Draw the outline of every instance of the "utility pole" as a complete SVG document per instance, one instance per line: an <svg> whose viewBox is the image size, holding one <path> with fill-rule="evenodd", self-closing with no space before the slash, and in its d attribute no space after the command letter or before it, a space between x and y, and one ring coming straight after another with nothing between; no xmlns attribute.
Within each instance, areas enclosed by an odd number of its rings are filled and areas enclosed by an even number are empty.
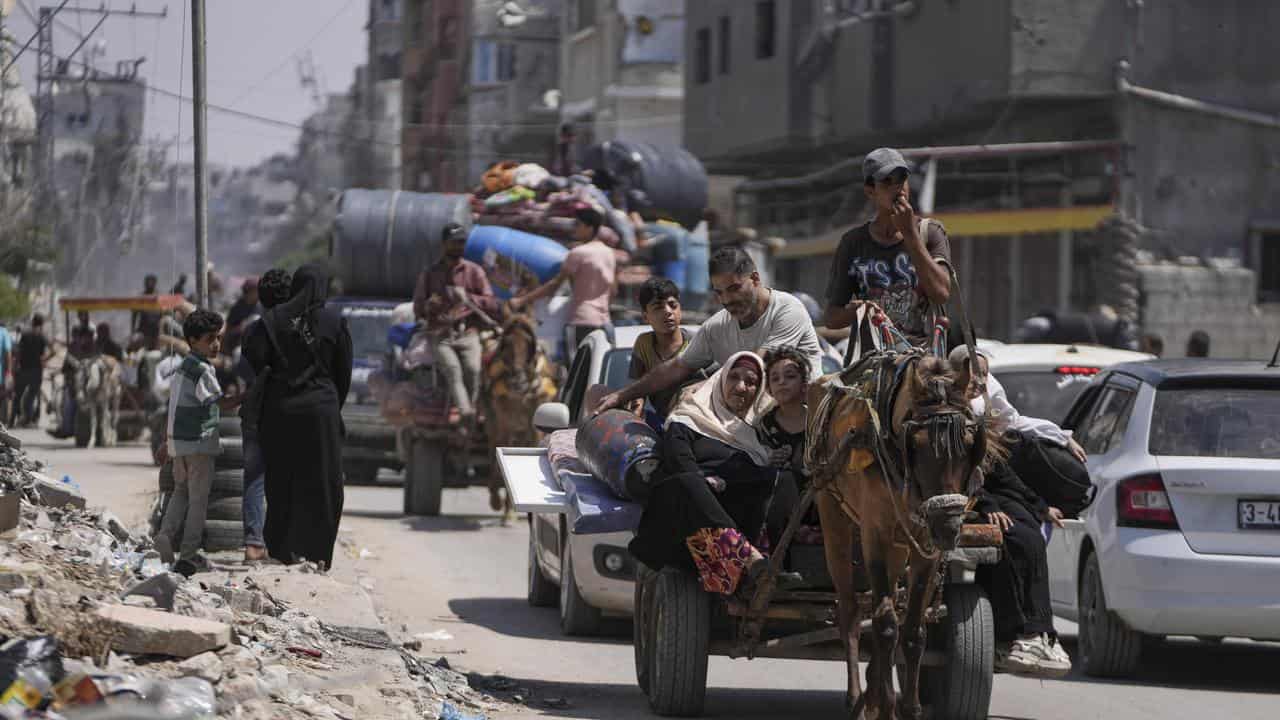
<svg viewBox="0 0 1280 720"><path fill-rule="evenodd" d="M206 62L205 0L192 0L193 71L193 124L194 164L196 285L197 305L207 307L209 302L208 287L207 237L207 174L206 161L207 149L206 126Z"/></svg>

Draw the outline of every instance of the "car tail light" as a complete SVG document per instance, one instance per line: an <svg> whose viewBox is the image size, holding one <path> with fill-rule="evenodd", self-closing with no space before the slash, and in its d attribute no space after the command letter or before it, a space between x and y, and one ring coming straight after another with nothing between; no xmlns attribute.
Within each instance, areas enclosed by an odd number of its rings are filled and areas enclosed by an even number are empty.
<svg viewBox="0 0 1280 720"><path fill-rule="evenodd" d="M1132 477L1123 481L1117 486L1117 526L1159 529L1178 529L1178 524L1162 479L1158 474Z"/></svg>
<svg viewBox="0 0 1280 720"><path fill-rule="evenodd" d="M1063 375L1095 375L1100 372L1100 368L1084 366L1060 366L1055 369L1055 373Z"/></svg>

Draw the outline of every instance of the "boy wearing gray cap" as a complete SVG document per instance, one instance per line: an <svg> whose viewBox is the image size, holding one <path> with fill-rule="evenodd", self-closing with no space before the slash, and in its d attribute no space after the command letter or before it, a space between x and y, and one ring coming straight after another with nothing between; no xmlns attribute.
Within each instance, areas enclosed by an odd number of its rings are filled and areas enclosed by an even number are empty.
<svg viewBox="0 0 1280 720"><path fill-rule="evenodd" d="M950 254L948 238L941 224L916 215L909 201L909 166L900 152L890 148L879 148L868 154L863 163L864 191L875 212L871 220L844 233L836 252L827 289L826 327L836 329L853 326L857 333L858 310L866 303L877 305L900 332L916 347L928 347L934 318L945 314L944 307L950 296ZM850 353L859 344L856 336L850 342ZM846 363L856 358L846 357Z"/></svg>

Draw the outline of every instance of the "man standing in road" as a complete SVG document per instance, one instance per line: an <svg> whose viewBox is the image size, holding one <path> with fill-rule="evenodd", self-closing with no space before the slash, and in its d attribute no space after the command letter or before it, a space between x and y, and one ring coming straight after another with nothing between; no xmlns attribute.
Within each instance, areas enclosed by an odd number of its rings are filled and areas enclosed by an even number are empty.
<svg viewBox="0 0 1280 720"><path fill-rule="evenodd" d="M598 234L603 221L603 215L595 208L585 207L578 210L575 216L574 236L575 244L564 260L556 277L532 291L510 301L510 308L517 310L550 296L567 280L571 283L572 293L567 324L571 346L565 357L571 358L580 342L594 330L611 328L609 302L614 293L616 278L616 257L613 250L598 238Z"/></svg>
<svg viewBox="0 0 1280 720"><path fill-rule="evenodd" d="M487 314L491 320L498 310L498 303L484 270L478 265L463 258L467 237L466 229L456 223L448 223L442 232L443 257L434 265L420 273L414 295L415 318L423 324L431 338L431 350L437 366L443 374L454 405L458 408L464 428L470 428L476 416L475 406L481 373L482 349L478 331L483 321L475 310Z"/></svg>
<svg viewBox="0 0 1280 720"><path fill-rule="evenodd" d="M262 315L264 309L260 306L259 283L258 278L250 276L243 281L241 295L228 311L227 320L226 340L223 351L228 354L232 354L239 345L252 319Z"/></svg>
<svg viewBox="0 0 1280 720"><path fill-rule="evenodd" d="M841 239L834 258L827 293L826 326L834 330L852 326L848 362L858 342L858 311L866 304L881 311L916 347L928 347L934 319L945 313L944 307L950 296L950 257L949 242L941 223L917 216L909 201L909 166L897 149L881 148L868 154L863 163L864 192L876 213L867 223L849 230Z"/></svg>
<svg viewBox="0 0 1280 720"><path fill-rule="evenodd" d="M44 317L36 313L32 318L31 327L23 334L18 346L15 379L14 426L28 426L36 421L42 389L44 366L54 355L44 334Z"/></svg>
<svg viewBox="0 0 1280 720"><path fill-rule="evenodd" d="M723 364L730 356L743 351L757 352L768 348L789 346L797 349L810 360L810 379L815 379L821 374L822 354L814 326L802 303L790 294L764 286L753 260L740 247L730 246L716 251L710 258L709 270L712 289L723 308L704 323L681 354L660 364L641 379L616 392L604 396L596 406L595 413L623 406L638 398L648 397L679 385L697 371L713 364Z"/></svg>

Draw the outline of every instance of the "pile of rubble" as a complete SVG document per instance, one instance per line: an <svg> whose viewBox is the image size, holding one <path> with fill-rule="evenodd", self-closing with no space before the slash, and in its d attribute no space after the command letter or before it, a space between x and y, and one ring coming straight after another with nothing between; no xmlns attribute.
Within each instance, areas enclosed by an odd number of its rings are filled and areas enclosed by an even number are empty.
<svg viewBox="0 0 1280 720"><path fill-rule="evenodd" d="M189 579L165 571L145 532L132 532L110 513L86 509L84 497L72 483L50 479L16 447L0 442L0 636L0 718L176 718L218 716L245 718L479 717L503 707L443 661L431 662L392 640L375 620L356 627L327 623L308 612L309 600L321 593L349 596L351 590L308 565L248 567L228 564Z"/></svg>

